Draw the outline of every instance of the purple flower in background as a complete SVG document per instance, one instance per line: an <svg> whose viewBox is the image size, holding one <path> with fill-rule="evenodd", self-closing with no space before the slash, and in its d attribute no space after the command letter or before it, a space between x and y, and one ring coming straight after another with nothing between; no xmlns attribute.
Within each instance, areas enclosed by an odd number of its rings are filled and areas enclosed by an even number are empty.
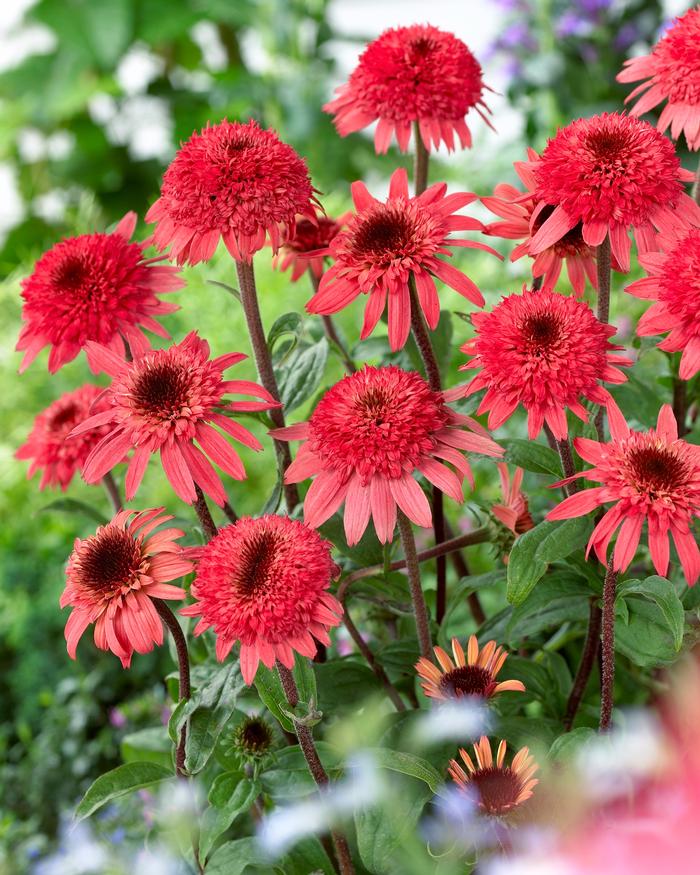
<svg viewBox="0 0 700 875"><path fill-rule="evenodd" d="M568 10L559 18L555 25L555 29L556 35L560 38L588 36L594 27L591 22L573 10Z"/></svg>
<svg viewBox="0 0 700 875"><path fill-rule="evenodd" d="M119 708L115 707L109 711L109 721L112 726L119 729L125 727L127 723L127 718Z"/></svg>
<svg viewBox="0 0 700 875"><path fill-rule="evenodd" d="M612 6L615 0L576 0L575 4L582 12L591 16L595 16L599 13L608 9Z"/></svg>
<svg viewBox="0 0 700 875"><path fill-rule="evenodd" d="M635 23L630 22L621 26L617 32L614 38L613 44L616 49L621 51L625 50L635 43L641 36L639 28Z"/></svg>
<svg viewBox="0 0 700 875"><path fill-rule="evenodd" d="M505 28L497 42L498 48L506 51L521 48L530 51L535 51L538 47L537 41L525 22L519 21L511 24Z"/></svg>

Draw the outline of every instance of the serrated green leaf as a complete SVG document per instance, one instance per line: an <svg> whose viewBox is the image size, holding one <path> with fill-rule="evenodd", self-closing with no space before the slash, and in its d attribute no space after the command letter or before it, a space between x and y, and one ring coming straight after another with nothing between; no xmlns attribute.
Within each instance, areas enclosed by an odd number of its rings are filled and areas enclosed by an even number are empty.
<svg viewBox="0 0 700 875"><path fill-rule="evenodd" d="M629 610L629 620L627 624L619 623L615 625L615 649L627 657L635 664L643 668L655 668L661 665L670 665L677 659L678 655L668 622L657 603L640 598L632 598L627 603Z"/></svg>
<svg viewBox="0 0 700 875"><path fill-rule="evenodd" d="M550 448L534 441L523 439L515 438L501 442L506 450L505 461L518 466L527 471L549 475L559 479L563 476L563 472L559 455Z"/></svg>
<svg viewBox="0 0 700 875"><path fill-rule="evenodd" d="M131 762L120 766L98 777L88 789L76 809L75 818L79 821L88 817L104 805L113 800L129 794L137 790L174 778L173 770L152 762Z"/></svg>
<svg viewBox="0 0 700 875"><path fill-rule="evenodd" d="M511 551L507 571L507 598L510 603L517 606L523 603L537 583L546 572L550 563L564 558L586 544L591 531L591 522L586 516L560 521L544 521L520 536L515 542Z"/></svg>
<svg viewBox="0 0 700 875"><path fill-rule="evenodd" d="M261 699L270 712L274 715L285 731L294 733L294 727L291 720L284 712L290 710L284 690L276 670L267 668L264 664L260 662L254 681L255 686ZM316 682L313 667L307 658L295 653L295 665L293 671L299 694L299 703L309 703L312 699L317 702Z"/></svg>
<svg viewBox="0 0 700 875"><path fill-rule="evenodd" d="M506 639L510 642L516 642L525 637L535 636L541 631L565 622L582 622L588 618L590 590L586 582L577 576L563 571L555 571L542 578L524 601L515 607L506 631Z"/></svg>
<svg viewBox="0 0 700 875"><path fill-rule="evenodd" d="M277 865L276 870L281 875L319 875L336 875L336 870L318 838L313 837L305 839L294 846Z"/></svg>
<svg viewBox="0 0 700 875"><path fill-rule="evenodd" d="M247 837L228 842L217 848L207 864L206 871L207 875L242 875L248 866L270 867L271 861L263 852L259 843L255 838Z"/></svg>

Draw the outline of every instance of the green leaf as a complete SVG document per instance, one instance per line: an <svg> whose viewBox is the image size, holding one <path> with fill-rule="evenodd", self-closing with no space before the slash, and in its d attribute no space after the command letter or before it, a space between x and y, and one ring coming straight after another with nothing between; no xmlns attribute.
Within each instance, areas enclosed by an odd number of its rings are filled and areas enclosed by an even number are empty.
<svg viewBox="0 0 700 875"><path fill-rule="evenodd" d="M319 532L336 547L339 552L351 559L360 567L367 567L383 563L383 553L382 546L378 540L372 526L368 526L360 541L352 547L347 546L342 518L339 514L335 514L319 527Z"/></svg>
<svg viewBox="0 0 700 875"><path fill-rule="evenodd" d="M534 441L523 439L515 438L501 442L506 450L505 461L518 466L527 471L554 476L558 480L563 476L563 472L559 455L550 448Z"/></svg>
<svg viewBox="0 0 700 875"><path fill-rule="evenodd" d="M677 658L678 652L666 617L657 603L641 598L632 598L627 603L629 610L629 620L627 624L620 622L615 625L615 649L627 657L635 664L643 668L654 668L660 665L671 665Z"/></svg>
<svg viewBox="0 0 700 875"><path fill-rule="evenodd" d="M564 761L569 760L572 756L577 754L580 749L594 738L598 737L597 731L590 727L578 727L557 737L551 746L549 752L549 758L553 761Z"/></svg>
<svg viewBox="0 0 700 875"><path fill-rule="evenodd" d="M40 508L36 513L44 513L54 511L61 511L78 515L82 515L96 522L100 525L105 525L108 521L106 517L97 509L86 503L76 499L66 497L57 499Z"/></svg>
<svg viewBox="0 0 700 875"><path fill-rule="evenodd" d="M290 312L282 315L274 322L268 333L267 344L271 354L273 354L275 346L280 339L286 336L291 336L291 342L285 347L284 357L286 357L293 351L300 339L302 328L302 316L298 313L294 312Z"/></svg>
<svg viewBox="0 0 700 875"><path fill-rule="evenodd" d="M237 772L228 772L217 776L212 785L208 796L211 807L204 812L200 826L199 849L200 862L204 863L218 837L228 829L237 817L249 809L261 791L259 783Z"/></svg>
<svg viewBox="0 0 700 875"><path fill-rule="evenodd" d="M121 753L124 762L145 761L158 763L167 768L172 768L172 742L164 726L159 726L142 729L126 735L121 742Z"/></svg>
<svg viewBox="0 0 700 875"><path fill-rule="evenodd" d="M281 400L287 413L291 412L313 396L320 385L325 369L328 356L328 344L324 336L315 344L294 351L285 361L283 365L276 368L276 373Z"/></svg>
<svg viewBox="0 0 700 875"><path fill-rule="evenodd" d="M643 580L626 580L618 587L616 596L618 600L625 600L628 595L637 595L652 601L657 605L665 619L673 637L675 650L679 651L682 647L685 621L685 617L683 605L672 583L667 579L657 575L653 575Z"/></svg>
<svg viewBox="0 0 700 875"><path fill-rule="evenodd" d="M582 622L588 619L590 590L586 582L579 577L565 571L555 571L544 577L524 601L514 609L506 631L506 637L509 642L517 642L526 637L536 636L540 631L559 625L564 622Z"/></svg>
<svg viewBox="0 0 700 875"><path fill-rule="evenodd" d="M544 521L522 535L516 540L510 555L507 571L507 598L510 603L517 606L523 603L537 583L546 572L550 563L564 558L586 544L590 534L591 526L590 520L584 516L562 521Z"/></svg>
<svg viewBox="0 0 700 875"><path fill-rule="evenodd" d="M370 748L368 752L373 756L379 767L394 771L422 781L429 787L433 794L437 793L438 789L443 785L444 781L440 773L427 761L415 755L386 748Z"/></svg>
<svg viewBox="0 0 700 875"><path fill-rule="evenodd" d="M260 662L254 682L261 700L278 721L286 732L294 732L294 727L289 717L283 712L291 710L276 669L268 669L264 664ZM293 674L299 693L299 704L307 704L312 700L317 701L316 681L313 667L308 658L295 653L295 663Z"/></svg>
<svg viewBox="0 0 700 875"><path fill-rule="evenodd" d="M258 866L265 867L270 866L270 860L262 851L258 842L255 838L247 837L228 842L222 845L216 850L207 864L206 869L207 875L243 875L247 866Z"/></svg>
<svg viewBox="0 0 700 875"><path fill-rule="evenodd" d="M397 860L402 845L414 835L425 804L433 794L427 785L411 782L401 788L401 792L392 793L391 804L379 806L375 808L355 811L355 822L359 854L365 867L374 875L394 875L403 870Z"/></svg>
<svg viewBox="0 0 700 875"><path fill-rule="evenodd" d="M137 790L174 778L173 770L151 762L131 762L120 766L98 777L88 789L76 809L75 818L79 821L88 817L104 805L113 800L131 793Z"/></svg>
<svg viewBox="0 0 700 875"><path fill-rule="evenodd" d="M278 871L284 875L328 875L336 875L336 870L318 838L313 837L305 839L294 846L279 863Z"/></svg>
<svg viewBox="0 0 700 875"><path fill-rule="evenodd" d="M315 673L318 686L320 706L325 710L335 712L339 709L357 708L358 704L381 688L379 682L372 671L365 665L351 658L344 658L322 663L315 664Z"/></svg>
<svg viewBox="0 0 700 875"><path fill-rule="evenodd" d="M99 4L88 2L81 4L80 11L95 58L103 70L112 69L130 43L133 30L133 6L131 0L100 0Z"/></svg>
<svg viewBox="0 0 700 875"><path fill-rule="evenodd" d="M292 799L296 800L316 791L316 786L310 774L306 761L299 745L292 745L276 752L270 765L261 776L261 782L266 793L276 802ZM342 773L342 755L336 748L323 741L316 741L316 749L327 773L331 779L337 779Z"/></svg>
<svg viewBox="0 0 700 875"><path fill-rule="evenodd" d="M195 774L202 770L211 756L219 736L235 709L238 696L245 688L238 661L229 661L209 673L205 681L196 688L191 699L183 704L179 703L171 718L169 729L171 736L177 738L182 725L187 721L187 736L185 760L185 769L191 774Z"/></svg>

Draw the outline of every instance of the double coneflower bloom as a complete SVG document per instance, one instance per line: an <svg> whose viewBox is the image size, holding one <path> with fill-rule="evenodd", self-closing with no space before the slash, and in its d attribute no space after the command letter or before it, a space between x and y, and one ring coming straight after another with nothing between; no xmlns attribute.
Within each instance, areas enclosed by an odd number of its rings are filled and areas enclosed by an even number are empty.
<svg viewBox="0 0 700 875"><path fill-rule="evenodd" d="M94 624L94 642L99 649L111 651L119 657L124 667L129 667L134 651L144 654L163 642L163 628L154 600L183 599L186 594L185 590L168 582L190 573L194 567L187 552L176 542L185 534L177 528L156 529L174 517L162 513L163 507L139 511L120 511L107 525L99 527L94 535L84 540L77 538L66 568L67 583L60 600L61 607L72 607L65 630L68 653L74 659L78 642L89 625Z"/></svg>
<svg viewBox="0 0 700 875"><path fill-rule="evenodd" d="M271 669L277 660L290 669L294 666L294 651L311 658L317 653L315 640L330 645L327 629L339 625L343 610L338 600L327 591L331 582L341 571L331 558L331 545L303 523L286 517L268 515L257 519L246 517L224 528L202 549L191 593L197 601L179 612L184 615L201 618L195 628L196 636L212 626L216 635L216 656L222 661L236 642L240 641L240 661L243 680L248 684L253 682L260 660Z"/></svg>
<svg viewBox="0 0 700 875"><path fill-rule="evenodd" d="M359 541L372 517L378 539L383 543L392 540L398 508L417 525L427 527L432 524L430 505L414 474L421 474L431 483L460 504L463 500L462 483L465 476L471 481L471 469L463 452L468 451L496 457L504 452L474 420L452 410L445 402L443 393L434 392L417 372L406 372L395 366L380 368L366 366L363 370L342 379L322 397L309 421L272 431L273 437L283 440L302 440L297 456L285 473L285 482L298 483L310 477L315 478L304 500L304 518L308 525L318 527L335 513L343 502L346 538L351 546Z"/></svg>
<svg viewBox="0 0 700 875"><path fill-rule="evenodd" d="M656 428L643 432L632 431L617 408L609 409L610 442L603 443L580 437L574 439L574 446L579 455L593 466L569 479L583 478L601 485L580 491L567 498L546 515L549 520L560 520L584 515L614 501L594 528L587 549L593 549L601 562L607 564L607 548L616 531L617 535L612 561L614 570L624 571L635 556L645 521L648 528L648 541L651 558L658 575L666 576L669 564L669 535L673 540L688 584L692 586L700 574L700 552L692 527L694 518L700 516L700 448L678 438L676 419L670 406L664 404L659 414Z"/></svg>
<svg viewBox="0 0 700 875"><path fill-rule="evenodd" d="M450 151L455 148L455 136L463 148L470 148L472 139L464 117L473 109L490 125L486 113L490 112L483 100L484 87L480 65L466 45L452 34L428 25L415 25L385 31L365 48L348 82L338 88L336 98L324 106L324 110L334 115L335 124L341 137L360 130L377 121L374 142L377 153L386 153L394 135L402 152L408 151L412 125L418 123L422 143L429 150L443 142Z"/></svg>
<svg viewBox="0 0 700 875"><path fill-rule="evenodd" d="M152 350L132 361L126 360L107 348L96 344L88 344L88 356L95 369L104 371L114 380L102 397L106 410L94 414L72 431L77 436L98 427L109 426L109 432L91 452L84 464L83 477L89 483L97 482L133 449L126 477L127 501L134 496L142 480L150 455L159 452L164 471L176 494L186 503L196 501L196 484L222 507L227 497L220 478L210 463L209 458L234 479L241 480L246 476L242 460L220 431L255 450L261 450L263 445L249 432L226 413L266 410L277 404L267 391L256 383L224 379L223 372L246 357L241 353L229 353L210 360L209 344L192 331L181 343L162 350ZM237 393L265 399L261 401L224 401L224 395Z"/></svg>
<svg viewBox="0 0 700 875"><path fill-rule="evenodd" d="M120 221L113 232L88 234L66 239L56 244L37 261L31 276L21 282L24 303L22 313L24 324L16 348L25 353L19 371L25 370L43 347L50 346L48 367L51 374L72 360L92 341L105 345L118 354L125 354L125 340L135 355L150 347L142 328L166 338L170 335L154 318L180 309L175 305L160 301L159 295L175 291L184 285L175 268L158 264L164 257L144 258L144 244L130 242L138 219L132 211Z"/></svg>
<svg viewBox="0 0 700 875"><path fill-rule="evenodd" d="M391 177L388 200L382 203L371 196L363 182L358 181L352 184L352 195L356 210L344 229L334 237L328 248L317 253L331 256L334 263L323 276L318 291L307 305L308 312L327 315L339 312L361 294L369 295L360 338L365 339L372 333L384 311L388 307L389 342L392 350L403 348L411 327L411 303L410 283L415 283L418 301L429 327L434 330L439 322L440 304L435 283L437 277L477 306L483 306L484 298L475 284L465 275L438 255L451 255L450 247L466 247L484 250L500 257L493 249L482 243L454 238L452 232L460 230L480 230L484 227L479 220L455 214L457 210L475 200L477 195L466 193L446 194L447 186L438 182L416 197L409 196L407 172L399 168Z"/></svg>

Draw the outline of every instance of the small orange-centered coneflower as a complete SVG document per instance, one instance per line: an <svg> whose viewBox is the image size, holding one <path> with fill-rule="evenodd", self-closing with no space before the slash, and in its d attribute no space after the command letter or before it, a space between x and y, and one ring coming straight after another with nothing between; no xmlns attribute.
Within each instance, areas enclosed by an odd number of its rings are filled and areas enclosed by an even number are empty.
<svg viewBox="0 0 700 875"><path fill-rule="evenodd" d="M152 599L182 599L187 595L184 589L168 583L191 572L194 567L188 552L176 542L185 534L177 528L155 529L174 517L162 514L163 507L138 511L119 511L107 525L99 527L95 534L83 540L77 538L66 568L66 587L60 599L60 607L73 607L66 624L65 635L69 655L75 659L78 641L88 626L94 623L94 642L100 650L109 650L119 657L124 667L129 667L133 652L146 653L163 643L163 626Z"/></svg>
<svg viewBox="0 0 700 875"><path fill-rule="evenodd" d="M459 754L467 770L455 759L450 760L448 771L458 788L472 796L474 802L484 813L494 816L505 815L532 796L532 791L538 782L533 776L538 768L527 747L521 748L513 759L510 766L505 765L506 740L500 741L494 762L489 739L483 735L478 742L474 744L474 759L471 758L465 749L460 748Z"/></svg>
<svg viewBox="0 0 700 875"><path fill-rule="evenodd" d="M505 691L525 691L524 684L518 680L507 680L499 682L496 679L504 664L508 653L492 639L480 649L476 636L472 635L468 640L466 655L457 638L453 638L451 643L454 662L446 651L438 646L433 648L439 666L422 656L416 664L417 673L421 677L423 690L427 697L444 700L470 696L489 698Z"/></svg>

